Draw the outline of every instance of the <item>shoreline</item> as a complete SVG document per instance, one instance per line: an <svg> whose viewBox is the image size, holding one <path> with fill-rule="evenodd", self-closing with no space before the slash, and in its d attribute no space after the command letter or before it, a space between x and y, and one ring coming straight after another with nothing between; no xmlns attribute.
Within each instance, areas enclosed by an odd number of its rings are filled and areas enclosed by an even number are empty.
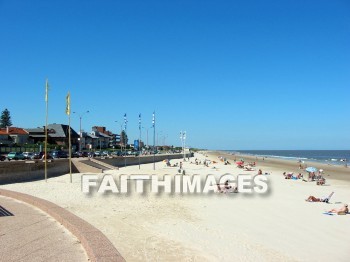
<svg viewBox="0 0 350 262"><path fill-rule="evenodd" d="M235 160L243 159L247 162L255 162L263 168L270 169L278 169L283 170L286 172L301 173L304 175L308 173L304 169L299 168L300 162L287 159L283 159L268 157L261 157L243 154L232 154L225 151L206 151L208 154L216 156L224 156L228 159L231 160L231 164L234 164ZM323 163L311 161L305 161L301 164L308 167L312 166L324 170L324 175L326 179L328 178L334 180L350 183L350 168L345 166L337 165L331 165Z"/></svg>
<svg viewBox="0 0 350 262"><path fill-rule="evenodd" d="M209 151L214 151L226 153L234 155L242 155L252 157L264 158L282 160L291 161L295 162L300 160L304 162L314 163L315 165L320 164L324 164L330 166L338 166L349 167L350 163L349 161L343 162L342 161L320 160L311 158L299 157L293 157L295 156L290 157L281 155L271 155L255 154L236 151L230 150L206 150ZM336 150L304 150L307 151L338 151ZM278 151L295 151L293 150L275 150ZM340 151L349 151L347 150L337 150ZM345 158L339 158L341 159L346 160ZM304 151L302 150L295 150L298 151ZM250 150L253 151L255 150Z"/></svg>

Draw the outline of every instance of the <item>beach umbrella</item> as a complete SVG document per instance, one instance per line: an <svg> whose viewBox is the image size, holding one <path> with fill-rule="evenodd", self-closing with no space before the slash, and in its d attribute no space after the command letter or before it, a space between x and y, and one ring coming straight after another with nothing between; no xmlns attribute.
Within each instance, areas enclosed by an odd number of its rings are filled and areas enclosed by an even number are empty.
<svg viewBox="0 0 350 262"><path fill-rule="evenodd" d="M317 168L313 167L309 167L305 169L306 171L312 173L313 172L317 172Z"/></svg>

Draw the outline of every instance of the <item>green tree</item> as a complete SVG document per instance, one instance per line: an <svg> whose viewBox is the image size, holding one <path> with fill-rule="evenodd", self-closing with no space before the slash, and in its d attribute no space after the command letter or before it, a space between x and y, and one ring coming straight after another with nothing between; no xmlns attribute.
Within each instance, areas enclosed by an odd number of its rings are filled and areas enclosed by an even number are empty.
<svg viewBox="0 0 350 262"><path fill-rule="evenodd" d="M7 108L3 111L2 111L1 115L0 126L2 128L6 128L8 126L12 126L12 123L10 113L8 109Z"/></svg>
<svg viewBox="0 0 350 262"><path fill-rule="evenodd" d="M128 141L128 137L124 129L121 133L120 138L120 144L125 147L127 145Z"/></svg>

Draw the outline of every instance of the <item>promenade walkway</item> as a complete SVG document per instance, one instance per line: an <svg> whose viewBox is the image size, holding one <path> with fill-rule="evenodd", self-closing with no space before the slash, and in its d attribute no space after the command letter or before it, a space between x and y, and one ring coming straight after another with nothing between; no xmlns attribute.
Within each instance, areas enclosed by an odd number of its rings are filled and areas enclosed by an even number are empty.
<svg viewBox="0 0 350 262"><path fill-rule="evenodd" d="M104 234L96 228L82 219L59 206L49 201L25 194L0 188L0 261L68 261L115 262L125 262L123 257Z"/></svg>
<svg viewBox="0 0 350 262"><path fill-rule="evenodd" d="M0 261L88 261L87 255L82 245L75 236L53 218L39 209L35 207L25 203L8 197L0 196Z"/></svg>

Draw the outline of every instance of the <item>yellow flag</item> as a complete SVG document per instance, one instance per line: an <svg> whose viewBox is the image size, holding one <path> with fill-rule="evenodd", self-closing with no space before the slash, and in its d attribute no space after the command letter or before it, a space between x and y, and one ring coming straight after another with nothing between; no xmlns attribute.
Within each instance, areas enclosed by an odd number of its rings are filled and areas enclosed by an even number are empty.
<svg viewBox="0 0 350 262"><path fill-rule="evenodd" d="M45 100L47 103L48 99L48 92L49 86L48 79L46 79L46 85L45 92L46 90L45 95Z"/></svg>
<svg viewBox="0 0 350 262"><path fill-rule="evenodd" d="M66 114L69 115L70 115L70 93L69 91L66 97Z"/></svg>

